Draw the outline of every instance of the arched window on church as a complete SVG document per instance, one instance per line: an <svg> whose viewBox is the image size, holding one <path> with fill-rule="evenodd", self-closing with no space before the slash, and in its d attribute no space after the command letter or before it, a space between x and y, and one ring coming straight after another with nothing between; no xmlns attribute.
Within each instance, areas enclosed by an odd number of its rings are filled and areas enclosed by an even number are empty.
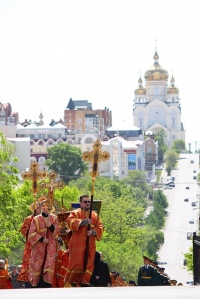
<svg viewBox="0 0 200 299"><path fill-rule="evenodd" d="M139 120L139 127L142 128L143 128L143 119L141 117Z"/></svg>
<svg viewBox="0 0 200 299"><path fill-rule="evenodd" d="M176 127L176 119L177 118L173 117L171 119L171 125L173 128Z"/></svg>

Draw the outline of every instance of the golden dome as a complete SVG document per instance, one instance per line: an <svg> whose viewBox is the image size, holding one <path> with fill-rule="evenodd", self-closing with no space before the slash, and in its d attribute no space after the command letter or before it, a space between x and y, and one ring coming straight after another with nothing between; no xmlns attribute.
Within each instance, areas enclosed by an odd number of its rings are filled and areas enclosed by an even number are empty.
<svg viewBox="0 0 200 299"><path fill-rule="evenodd" d="M179 93L179 89L175 86L174 81L175 83L175 79L173 78L173 74L172 77L170 81L171 85L167 88L167 94L178 94Z"/></svg>
<svg viewBox="0 0 200 299"><path fill-rule="evenodd" d="M135 89L134 93L137 95L146 95L146 89L142 86L143 80L142 82L141 76L138 81L139 85L137 89Z"/></svg>
<svg viewBox="0 0 200 299"><path fill-rule="evenodd" d="M167 81L169 76L167 70L162 67L158 62L159 57L156 50L153 59L154 57L154 63L145 73L145 80L148 81Z"/></svg>

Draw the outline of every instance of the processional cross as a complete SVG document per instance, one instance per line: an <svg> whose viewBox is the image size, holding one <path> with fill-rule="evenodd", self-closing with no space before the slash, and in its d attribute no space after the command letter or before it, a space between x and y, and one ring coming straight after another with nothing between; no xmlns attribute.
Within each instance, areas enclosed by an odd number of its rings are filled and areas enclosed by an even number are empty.
<svg viewBox="0 0 200 299"><path fill-rule="evenodd" d="M102 152L101 147L102 147L101 142L100 140L96 140L93 145L93 149L91 151L87 151L83 153L82 157L86 162L90 162L91 164L91 170L90 175L92 178L92 193L90 194L94 195L94 183L96 179L96 176L99 175L98 169L99 163L99 162L103 161L104 162L110 158L110 154L106 151Z"/></svg>
<svg viewBox="0 0 200 299"><path fill-rule="evenodd" d="M48 189L48 197L47 195L49 202L49 208L53 207L54 205L54 189L62 189L64 186L64 182L60 179L58 177L57 173L53 172L55 171L50 171L48 175L46 176L51 180L48 182L42 181L41 184L41 188Z"/></svg>
<svg viewBox="0 0 200 299"><path fill-rule="evenodd" d="M37 162L35 161L31 163L30 167L30 171L28 171L22 172L22 176L21 174L22 179L27 180L31 180L32 182L32 191L31 189L34 199L34 212L36 208L36 198L38 191L38 180L41 180L46 178L48 174L48 172L39 170L39 166Z"/></svg>
<svg viewBox="0 0 200 299"><path fill-rule="evenodd" d="M91 201L90 208L89 218L91 218L92 212L92 208L94 192L94 185L97 175L99 175L98 167L100 162L102 161L104 162L110 158L110 154L106 151L102 152L101 148L102 146L101 142L100 140L96 140L93 145L93 149L91 151L87 151L83 153L82 157L86 162L90 162L91 164L91 168L90 175L92 179ZM85 258L84 263L84 270L86 270L88 257L89 245L89 237L87 237L86 242ZM90 230L90 224L88 224L88 230Z"/></svg>

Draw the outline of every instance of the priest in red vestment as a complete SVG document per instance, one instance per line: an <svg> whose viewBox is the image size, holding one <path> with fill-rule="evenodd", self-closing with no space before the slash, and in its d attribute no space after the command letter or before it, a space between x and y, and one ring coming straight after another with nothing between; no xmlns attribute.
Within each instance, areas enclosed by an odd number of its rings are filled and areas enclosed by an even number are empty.
<svg viewBox="0 0 200 299"><path fill-rule="evenodd" d="M90 205L91 203L88 195L83 195L79 197L80 203L80 208L72 211L66 221L70 231L72 232L72 235L68 245L69 249L69 265L68 265L66 278L65 278L67 285L76 286L87 287L91 286L90 281L94 266L94 260L96 248L96 240L100 240L103 233L103 226L101 222L98 214L92 211L91 220L89 217ZM86 268L85 266L86 240L89 237L89 244L87 254L87 259ZM88 224L90 224L90 230L88 230Z"/></svg>
<svg viewBox="0 0 200 299"><path fill-rule="evenodd" d="M32 220L33 220L34 216L40 214L40 206L38 202L34 203L30 206L30 210L34 213L33 214L26 217L20 229L20 231L22 234L26 239L25 248L24 248L22 264L22 268L19 274L18 279L20 281L24 282L25 284L25 288L31 287L31 285L29 281L29 267L31 252L31 245L29 241L28 240L28 235Z"/></svg>
<svg viewBox="0 0 200 299"><path fill-rule="evenodd" d="M55 267L56 241L57 236L60 229L58 223L57 216L52 213L49 213L48 208L48 200L43 196L45 199L40 202L41 210L41 214L37 215L32 221L28 236L28 239L31 244L31 255L29 273L29 279L33 287L39 287L43 288L52 287L52 284Z"/></svg>

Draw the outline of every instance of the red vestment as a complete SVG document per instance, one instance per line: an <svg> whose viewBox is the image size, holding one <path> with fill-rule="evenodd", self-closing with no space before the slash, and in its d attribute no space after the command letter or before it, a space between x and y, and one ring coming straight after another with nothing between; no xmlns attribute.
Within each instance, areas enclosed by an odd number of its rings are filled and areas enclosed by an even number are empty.
<svg viewBox="0 0 200 299"><path fill-rule="evenodd" d="M29 277L28 279L29 273L29 267L31 252L31 245L29 241L28 240L28 234L31 224L32 220L34 216L33 215L29 215L31 216L26 217L23 224L22 225L20 231L25 238L26 238L26 242L24 250L22 264L22 268L18 277L18 280L21 281L25 282L29 282Z"/></svg>
<svg viewBox="0 0 200 299"><path fill-rule="evenodd" d="M28 239L31 244L32 248L31 253L29 273L29 279L32 285L33 286L37 286L41 278L41 276L46 283L52 284L55 266L56 241L56 238L60 228L58 224L57 216L53 214L49 214L51 225L52 223L55 227L53 234L50 229L46 227L47 217L43 217L41 213L33 218L28 236ZM45 237L50 240L47 244L38 240Z"/></svg>
<svg viewBox="0 0 200 299"><path fill-rule="evenodd" d="M93 271L94 265L94 260L96 248L95 240L100 240L103 232L103 226L99 218L98 214L93 211L91 217L92 221L91 228L96 231L96 235L89 236L89 241L88 256L86 270L84 268L84 263L86 244L87 235L87 231L88 225L80 226L83 219L89 218L89 211L83 211L80 207L79 209L72 211L66 221L70 230L72 231L72 235L68 245L69 251L69 264L67 269L66 282L70 284L72 283L77 284L81 283L88 284L90 283L90 279Z"/></svg>
<svg viewBox="0 0 200 299"><path fill-rule="evenodd" d="M64 287L65 281L64 281L65 279L67 268L69 260L69 253L62 249L59 249L58 251L58 255L56 261L54 276L53 280L52 287L57 288L55 287L59 288Z"/></svg>
<svg viewBox="0 0 200 299"><path fill-rule="evenodd" d="M10 278L7 278L8 272L6 269L2 270L1 268L0 271L0 289L12 289L11 280L10 274L9 277Z"/></svg>

